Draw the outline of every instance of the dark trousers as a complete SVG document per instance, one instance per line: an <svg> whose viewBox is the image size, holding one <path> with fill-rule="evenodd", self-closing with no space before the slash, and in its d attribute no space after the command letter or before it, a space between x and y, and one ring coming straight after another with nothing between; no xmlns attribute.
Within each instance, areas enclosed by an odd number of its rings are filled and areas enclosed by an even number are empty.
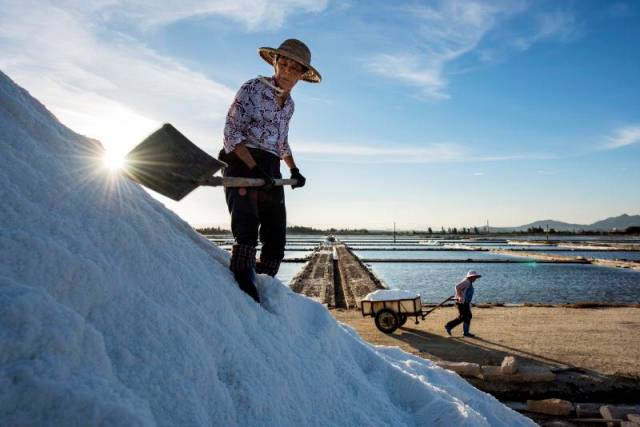
<svg viewBox="0 0 640 427"><path fill-rule="evenodd" d="M269 191L245 188L229 188L225 190L227 203L231 216L231 229L237 244L256 247L258 240L262 243L261 260L281 260L284 256L284 250L286 242L286 211L284 201L284 193L282 187L277 187Z"/></svg>
<svg viewBox="0 0 640 427"><path fill-rule="evenodd" d="M457 318L450 321L446 324L446 329L452 329L462 323L466 324L466 332L468 332L468 328L472 318L471 308L469 303L456 303L456 306L460 315Z"/></svg>
<svg viewBox="0 0 640 427"><path fill-rule="evenodd" d="M286 241L286 213L284 193L283 187L275 187L268 191L257 188L225 188L227 206L231 215L231 228L236 244L255 248L259 239L262 244L259 264L257 270L274 276L277 272L281 261L284 257L284 252ZM274 178L281 178L280 169L280 159L273 154L260 150L250 149L252 155L258 164ZM231 155L225 159L230 165L224 172L224 176L236 176L251 177L251 173L243 162Z"/></svg>

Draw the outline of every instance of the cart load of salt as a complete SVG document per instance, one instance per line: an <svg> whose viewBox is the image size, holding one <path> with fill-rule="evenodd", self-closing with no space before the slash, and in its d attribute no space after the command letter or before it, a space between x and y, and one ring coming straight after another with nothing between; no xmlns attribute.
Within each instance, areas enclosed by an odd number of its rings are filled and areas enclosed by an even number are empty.
<svg viewBox="0 0 640 427"><path fill-rule="evenodd" d="M373 292L366 295L362 300L371 301L382 301L399 300L414 299L418 297L419 295L413 292L405 290L393 289L395 290L377 290Z"/></svg>

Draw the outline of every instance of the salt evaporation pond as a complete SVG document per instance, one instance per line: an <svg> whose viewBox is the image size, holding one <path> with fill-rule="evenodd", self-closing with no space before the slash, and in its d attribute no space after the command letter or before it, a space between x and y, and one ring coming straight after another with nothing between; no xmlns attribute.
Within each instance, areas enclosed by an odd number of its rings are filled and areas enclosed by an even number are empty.
<svg viewBox="0 0 640 427"><path fill-rule="evenodd" d="M535 252L537 253L553 255L570 256L578 257L579 256L586 258L607 259L620 259L640 261L640 251L590 251L573 250L569 251L545 251Z"/></svg>
<svg viewBox="0 0 640 427"><path fill-rule="evenodd" d="M423 259L440 260L465 260L470 259L475 260L494 259L507 260L505 259L526 260L526 258L499 254L488 252L466 250L456 251L444 251L440 250L414 251L393 250L391 251L354 251L353 253L361 259L396 259L419 260Z"/></svg>
<svg viewBox="0 0 640 427"><path fill-rule="evenodd" d="M306 252L310 253L312 251L317 247L315 246L302 247L300 246L286 246L285 248L285 252L290 251ZM228 251L232 251L231 250L233 246L234 245L231 244L227 245L219 245L220 248ZM257 249L260 250L260 246L258 246Z"/></svg>
<svg viewBox="0 0 640 427"><path fill-rule="evenodd" d="M291 246L287 245L285 248L285 252L290 251L307 252L308 254L310 253L318 247L316 246ZM259 245L258 250L260 247Z"/></svg>
<svg viewBox="0 0 640 427"><path fill-rule="evenodd" d="M280 264L280 268L276 277L283 283L288 285L292 278L301 270L305 263L285 263Z"/></svg>
<svg viewBox="0 0 640 427"><path fill-rule="evenodd" d="M472 244L470 243L466 245L473 246L488 249L513 250L536 250L534 251L543 250L549 250L557 249L568 250L565 248L558 248L557 246L543 245L520 245L498 244Z"/></svg>
<svg viewBox="0 0 640 427"><path fill-rule="evenodd" d="M425 302L441 301L452 293L453 285L459 281L469 269L475 269L486 275L477 283L476 302L531 303L567 303L583 301L596 301L618 303L634 303L640 301L640 272L587 265L539 264L535 262L512 264L472 263L376 263L371 264L376 274L392 288L412 290L421 293ZM424 259L461 260L513 259L522 260L526 258L481 251L455 251L439 250L443 246L429 245L413 240L401 240L379 239L373 238L367 239L354 239L350 241L355 254L362 259L396 259L419 260ZM501 243L457 241L460 246L469 245L494 249L521 249L550 254L591 258L640 260L640 252L626 251L600 251L578 250L555 251L556 246L538 245L512 245ZM285 259L308 257L319 242L325 241L323 237L301 237L288 235ZM304 263L291 263L283 262L277 277L284 283L288 283L303 267Z"/></svg>
<svg viewBox="0 0 640 427"><path fill-rule="evenodd" d="M476 282L474 302L531 303L571 303L583 301L594 301L614 303L640 303L640 273L632 270L610 268L591 265L569 264L540 264L531 262L514 264L452 263L371 263L372 270L393 289L403 289L420 293L424 302L438 302L453 294L453 288L464 276L468 270L475 270L484 276Z"/></svg>
<svg viewBox="0 0 640 427"><path fill-rule="evenodd" d="M284 259L292 259L309 257L312 253L311 251L292 251L286 250L285 253Z"/></svg>
<svg viewBox="0 0 640 427"><path fill-rule="evenodd" d="M640 260L640 251L599 250L593 249L573 249L566 247L551 245L498 245L476 244L469 244L468 246L473 246L484 249L516 250L519 251L531 251L537 253L545 253L561 255L578 256L593 258L614 259L614 258L634 260Z"/></svg>

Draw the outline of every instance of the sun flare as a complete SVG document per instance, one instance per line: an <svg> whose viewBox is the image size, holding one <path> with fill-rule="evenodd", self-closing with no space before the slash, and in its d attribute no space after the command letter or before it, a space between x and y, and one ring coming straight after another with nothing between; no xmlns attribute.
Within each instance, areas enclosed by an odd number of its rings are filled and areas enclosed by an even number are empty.
<svg viewBox="0 0 640 427"><path fill-rule="evenodd" d="M120 153L116 153L112 151L106 151L103 156L102 162L105 167L111 171L117 171L123 167L125 163L125 156Z"/></svg>

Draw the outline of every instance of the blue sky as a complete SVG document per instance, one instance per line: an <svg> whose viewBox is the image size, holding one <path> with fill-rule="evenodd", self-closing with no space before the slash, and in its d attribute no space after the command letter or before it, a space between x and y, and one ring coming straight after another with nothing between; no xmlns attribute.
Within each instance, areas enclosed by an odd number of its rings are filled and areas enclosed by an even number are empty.
<svg viewBox="0 0 640 427"><path fill-rule="evenodd" d="M307 187L287 192L289 225L354 227L417 229L481 225L510 226L550 218L569 222L590 223L609 216L640 213L640 3L633 1L303 1L126 1L0 1L0 68L39 99L71 129L100 140L109 153L125 153L163 122L171 122L211 155L220 149L225 114L238 87L247 79L272 72L256 53L258 46L277 46L287 37L303 39L312 50L312 62L325 79L318 86L300 82L293 91L297 109L291 124L290 141L297 163L307 179ZM159 196L160 200L193 225L229 225L221 189L201 188L177 204Z"/></svg>

